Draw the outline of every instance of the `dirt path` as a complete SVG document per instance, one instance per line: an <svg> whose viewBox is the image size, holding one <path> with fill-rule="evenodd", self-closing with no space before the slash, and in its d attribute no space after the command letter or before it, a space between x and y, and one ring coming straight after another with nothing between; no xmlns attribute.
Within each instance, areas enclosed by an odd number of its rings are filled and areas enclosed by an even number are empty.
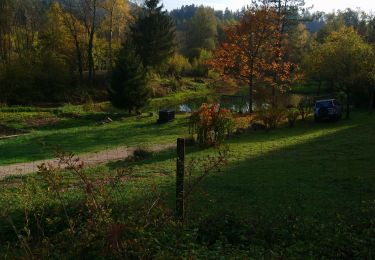
<svg viewBox="0 0 375 260"><path fill-rule="evenodd" d="M110 150L106 150L99 152L95 153L85 154L77 156L80 160L84 162L86 166L90 166L107 163L107 162L123 160L133 155L136 148L132 147L120 147L115 149ZM17 175L24 175L36 172L38 171L38 165L41 165L43 163L47 163L52 165L57 166L58 162L58 159L50 159L48 160L43 160L25 163L21 163L3 166L0 166L0 179L3 179L5 177ZM147 149L148 151L153 152L158 152L169 149L173 148L176 146L171 144L165 145L155 145Z"/></svg>

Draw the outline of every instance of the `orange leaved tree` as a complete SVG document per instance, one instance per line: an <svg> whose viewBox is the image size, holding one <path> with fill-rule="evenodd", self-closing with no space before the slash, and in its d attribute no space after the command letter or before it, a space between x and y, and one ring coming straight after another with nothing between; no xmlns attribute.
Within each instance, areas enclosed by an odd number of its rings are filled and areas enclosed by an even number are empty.
<svg viewBox="0 0 375 260"><path fill-rule="evenodd" d="M284 88L286 82L290 76L292 64L287 62L280 63L279 61L284 51L282 47L277 43L280 38L279 19L277 12L273 8L264 7L258 8L254 7L248 9L240 21L236 24L225 28L225 41L214 51L214 58L210 61L210 65L221 73L223 77L230 76L245 81L249 87L249 103L250 111L252 113L254 88L258 83L262 83L273 88Z"/></svg>

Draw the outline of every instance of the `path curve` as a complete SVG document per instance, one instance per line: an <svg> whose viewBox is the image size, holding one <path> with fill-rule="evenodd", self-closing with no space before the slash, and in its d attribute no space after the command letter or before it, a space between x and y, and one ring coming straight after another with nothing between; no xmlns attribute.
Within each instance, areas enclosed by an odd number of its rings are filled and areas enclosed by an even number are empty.
<svg viewBox="0 0 375 260"><path fill-rule="evenodd" d="M109 162L123 160L132 156L137 148L133 147L119 147L115 149L106 150L95 153L84 154L82 155L76 155L80 160L84 162L85 166L90 166L102 164ZM44 163L54 165L52 166L57 166L59 161L56 157L55 159L40 160L38 161L1 166L0 167L0 179L11 176L15 176L24 175L37 172L38 170L38 166ZM160 152L169 149L177 147L172 144L166 144L164 145L155 145L145 149L151 152Z"/></svg>

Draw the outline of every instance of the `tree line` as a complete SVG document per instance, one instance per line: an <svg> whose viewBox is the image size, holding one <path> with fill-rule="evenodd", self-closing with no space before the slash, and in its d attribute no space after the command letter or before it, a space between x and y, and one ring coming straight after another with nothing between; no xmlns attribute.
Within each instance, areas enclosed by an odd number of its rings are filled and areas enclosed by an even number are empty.
<svg viewBox="0 0 375 260"><path fill-rule="evenodd" d="M264 93L268 102L273 106L277 106L279 96L289 91L294 83L317 86L317 96L323 86L335 92L342 93L350 103L361 104L366 103L373 108L373 49L375 42L375 18L361 11L348 9L329 14L318 12L310 13L303 0L251 1L247 7L237 11L219 11L208 7L191 5L167 12L159 0L146 0L141 6L122 0L0 0L0 103L13 104L34 104L40 102L80 102L87 97L100 96L112 99L114 104L131 110L140 108L151 95L147 80L154 75L178 77L185 75L197 77L208 77L210 71L217 71L224 77L231 77L249 85L249 102L253 103L253 94Z"/></svg>
<svg viewBox="0 0 375 260"><path fill-rule="evenodd" d="M37 101L52 102L64 100L66 96L77 94L77 89L85 85L93 87L97 71L110 70L114 62L113 57L125 37L128 25L132 18L128 2L123 0L65 0L61 1L31 0L0 0L0 60L1 94L0 101L10 104L27 104Z"/></svg>
<svg viewBox="0 0 375 260"><path fill-rule="evenodd" d="M226 27L224 31L225 35L224 39L215 50L211 65L220 72L222 76L236 78L248 84L250 111L252 111L253 97L255 93L263 93L265 102L275 109L281 104L277 101L286 93L290 91L293 84L305 84L311 87L317 84L316 97L321 95L322 84L329 90L330 96L334 95L345 103L346 118L350 118L351 105L374 108L374 70L375 66L374 45L374 18L361 11L354 11L349 9L328 15L320 13L310 14L304 7L304 1L281 1L253 1L253 5L247 8L242 17L234 24ZM314 32L306 28L315 22L324 24Z"/></svg>

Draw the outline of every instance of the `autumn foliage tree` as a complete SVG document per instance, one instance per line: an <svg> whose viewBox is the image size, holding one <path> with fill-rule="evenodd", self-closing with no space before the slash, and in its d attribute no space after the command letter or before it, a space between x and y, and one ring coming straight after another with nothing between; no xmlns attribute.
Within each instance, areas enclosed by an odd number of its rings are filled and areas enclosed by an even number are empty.
<svg viewBox="0 0 375 260"><path fill-rule="evenodd" d="M284 50L282 46L275 44L280 35L277 12L273 9L265 7L259 8L254 7L247 10L242 19L237 24L230 26L225 29L225 41L215 51L214 57L209 63L225 77L233 77L247 82L249 89L249 102L250 112L252 112L253 104L253 97L256 86L262 84L276 89L285 90L288 85L291 73L292 64L289 62L279 62L279 58L283 55Z"/></svg>
<svg viewBox="0 0 375 260"><path fill-rule="evenodd" d="M198 143L202 146L218 145L222 143L225 139L234 129L234 120L232 115L230 111L226 109L222 108L216 104L209 105L207 104L203 104L200 109L195 112L191 115L189 123L190 133L197 139Z"/></svg>
<svg viewBox="0 0 375 260"><path fill-rule="evenodd" d="M107 68L110 72L113 66L113 46L114 42L118 48L118 46L122 39L124 39L127 23L131 18L129 7L127 1L119 0L105 0L100 3L101 8L107 13L101 24L101 28L105 33L108 43L108 56Z"/></svg>

